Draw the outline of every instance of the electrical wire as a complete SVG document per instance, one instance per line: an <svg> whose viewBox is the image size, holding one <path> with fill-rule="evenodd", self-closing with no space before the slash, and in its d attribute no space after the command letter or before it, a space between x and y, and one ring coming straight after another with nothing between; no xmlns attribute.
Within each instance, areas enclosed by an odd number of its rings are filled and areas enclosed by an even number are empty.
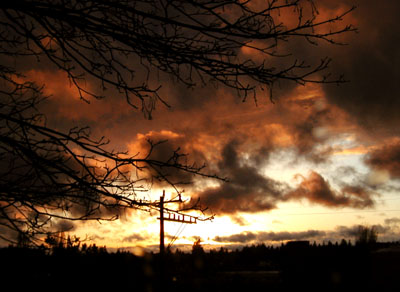
<svg viewBox="0 0 400 292"><path fill-rule="evenodd" d="M172 238L167 247L167 249L170 249L173 244L176 240L178 236L177 235L179 232L182 226L181 224L180 227L179 227L177 232Z"/></svg>
<svg viewBox="0 0 400 292"><path fill-rule="evenodd" d="M178 229L176 233L173 237L168 245L168 249L173 245L176 240L184 230L186 226L186 224L182 223L181 224Z"/></svg>
<svg viewBox="0 0 400 292"><path fill-rule="evenodd" d="M372 210L356 211L352 211L334 212L323 212L305 213L294 213L278 214L281 216L288 216L315 215L327 215L346 214L350 214L365 213L369 213L388 212L400 212L400 209L397 209L393 210Z"/></svg>

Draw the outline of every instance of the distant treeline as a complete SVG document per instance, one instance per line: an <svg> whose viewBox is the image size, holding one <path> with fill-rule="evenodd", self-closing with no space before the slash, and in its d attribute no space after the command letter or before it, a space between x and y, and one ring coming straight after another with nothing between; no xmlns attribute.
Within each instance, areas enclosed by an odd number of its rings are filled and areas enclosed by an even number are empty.
<svg viewBox="0 0 400 292"><path fill-rule="evenodd" d="M62 242L48 242L49 247L42 246L37 248L21 247L0 248L0 258L2 266L7 267L0 276L9 281L32 288L45 286L52 287L59 285L72 288L76 285L92 288L102 288L109 285L115 288L132 285L134 291L155 291L167 286L175 291L187 291L185 287L191 287L190 291L202 291L205 287L209 287L207 291L229 291L229 288L238 288L264 289L266 284L272 291L280 289L284 286L297 287L304 286L308 287L325 285L336 288L352 286L390 285L391 277L396 278L399 271L398 267L400 242L365 244L353 245L343 239L340 243L312 244L305 241L290 242L279 247L267 246L263 244L249 246L232 251L222 248L205 252L200 244L193 245L192 252L186 253L179 250L166 252L162 261L159 253L146 253L141 257L125 251L108 252L106 247L82 244L76 239L68 239Z"/></svg>

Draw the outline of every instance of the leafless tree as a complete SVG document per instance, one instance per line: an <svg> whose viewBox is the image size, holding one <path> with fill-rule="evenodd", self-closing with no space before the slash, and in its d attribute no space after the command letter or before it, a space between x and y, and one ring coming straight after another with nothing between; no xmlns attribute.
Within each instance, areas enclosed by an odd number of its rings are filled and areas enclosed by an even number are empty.
<svg viewBox="0 0 400 292"><path fill-rule="evenodd" d="M356 245L364 246L368 245L372 245L376 244L378 237L378 232L376 226L373 226L359 225L357 230L356 237Z"/></svg>
<svg viewBox="0 0 400 292"><path fill-rule="evenodd" d="M250 94L255 99L260 90L271 92L274 83L283 80L303 84L310 82L321 83L344 83L343 77L332 77L327 70L331 59L325 58L310 64L279 48L291 39L302 39L313 45L323 42L340 44L335 37L356 29L350 25L340 25L345 15L352 11L354 7L332 18L319 19L316 5L311 0L229 1L225 0L211 1L202 0L190 1L173 0L135 1L105 0L88 1L40 0L16 0L0 2L0 77L1 83L0 90L0 226L3 230L12 230L31 238L45 232L51 218L75 220L104 219L113 220L115 214L106 211L124 208L158 209L157 202L150 203L138 200L137 192L149 190L149 182L156 180L165 181L177 189L182 181L176 181L168 175L172 169L190 174L217 177L203 172L203 167L187 164L185 155L175 150L167 160L153 160L151 154L157 143L150 141L148 155L140 156L107 150L106 138L94 139L87 128L74 128L66 132L58 131L47 124L45 116L38 108L44 98L42 85L22 78L26 64L52 66L66 73L72 85L76 87L81 99L102 98L109 92L123 96L132 107L140 109L149 119L156 102L169 106L159 93L160 85L151 86L152 72L169 74L188 87L212 83L236 90L241 98L246 99ZM90 90L85 85L84 80L97 81L101 90ZM262 60L242 53L244 49L249 49L260 56ZM13 241L6 231L0 233L2 240ZM292 25L285 23L284 11L290 14Z"/></svg>

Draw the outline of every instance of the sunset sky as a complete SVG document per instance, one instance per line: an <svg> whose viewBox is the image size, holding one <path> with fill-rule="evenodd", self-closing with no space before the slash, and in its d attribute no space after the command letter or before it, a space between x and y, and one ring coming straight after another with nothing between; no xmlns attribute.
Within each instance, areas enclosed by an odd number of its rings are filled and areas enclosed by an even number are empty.
<svg viewBox="0 0 400 292"><path fill-rule="evenodd" d="M355 225L377 225L380 240L400 240L400 54L397 46L400 42L400 24L398 18L400 2L392 0L376 1L318 1L321 16L334 15L354 4L358 7L342 21L355 25L359 30L339 37L349 45L339 46L324 44L317 46L299 44L289 48L297 57L309 60L323 56L331 56L330 70L336 74L343 74L350 82L339 85L309 84L305 86L281 83L276 85L273 104L267 95L257 95L257 105L251 97L244 103L235 93L222 86L199 86L191 90L162 74L154 78L153 83L162 85L159 93L171 107L157 103L151 120L144 118L141 112L128 106L125 99L116 95L100 100L89 99L90 104L79 99L75 88L71 87L65 74L49 66L26 66L25 76L45 85L45 93L52 96L43 105L50 125L62 129L74 126L90 126L94 137L104 136L111 140L110 149L128 150L132 153L144 152L145 139L168 140L157 155L180 147L190 160L208 165L205 171L229 178L229 182L194 177L194 184L185 188L184 198L200 198L202 204L209 207L209 215L215 214L215 220L185 226L174 246L191 245L198 236L204 245L216 246L225 245L237 246L256 243L279 244L288 240L335 241L345 238L354 241ZM157 247L159 240L159 227L158 214L131 210L114 222L98 222L68 223L69 234L112 248L133 247ZM148 194L143 194L144 199L158 199L165 188L167 199L176 196L172 189L154 186ZM178 223L166 222L166 246L182 226ZM243 50L242 55L257 59L255 53L250 50ZM89 79L85 86L96 87Z"/></svg>

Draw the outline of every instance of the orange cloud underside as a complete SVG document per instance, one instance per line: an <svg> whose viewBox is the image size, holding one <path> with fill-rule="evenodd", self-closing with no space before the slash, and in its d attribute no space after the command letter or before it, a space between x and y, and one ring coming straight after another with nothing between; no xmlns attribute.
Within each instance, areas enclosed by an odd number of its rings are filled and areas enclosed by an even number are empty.
<svg viewBox="0 0 400 292"><path fill-rule="evenodd" d="M76 85L72 83L65 72L58 70L54 71L48 70L38 70L34 69L25 72L26 79L34 82L43 87L43 94L49 97L47 106L50 107L48 110L50 114L76 121L85 119L89 121L106 122L101 118L106 116L111 119L115 119L122 114L128 113L133 110L126 105L126 101L120 98L116 99L110 97L103 100L99 100L79 90ZM81 88L89 92L96 93L96 85L86 81L79 84Z"/></svg>

